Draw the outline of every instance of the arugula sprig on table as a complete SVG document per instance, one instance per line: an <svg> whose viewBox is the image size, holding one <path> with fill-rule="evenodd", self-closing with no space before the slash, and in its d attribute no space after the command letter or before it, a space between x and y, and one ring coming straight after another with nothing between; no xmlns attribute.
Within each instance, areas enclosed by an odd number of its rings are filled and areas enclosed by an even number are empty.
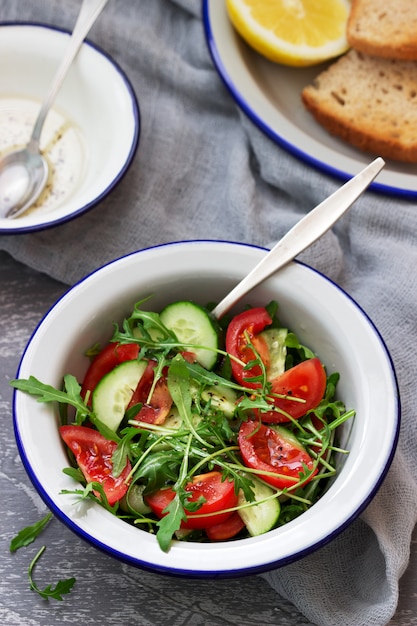
<svg viewBox="0 0 417 626"><path fill-rule="evenodd" d="M20 548L25 547L31 544L43 530L48 524L52 518L52 513L48 513L40 520L32 525L26 527L19 531L17 535L11 540L9 548L11 552L15 552Z"/></svg>
<svg viewBox="0 0 417 626"><path fill-rule="evenodd" d="M43 599L55 599L60 601L64 600L62 596L69 593L77 580L73 577L63 580L59 580L56 585L48 584L44 589L40 589L34 580L33 576L35 567L47 547L44 545L39 550L30 563L28 570L29 585L31 590L36 591ZM10 551L14 552L23 547L30 545L42 532L52 519L52 513L47 513L42 519L35 523L22 529L10 542Z"/></svg>
<svg viewBox="0 0 417 626"><path fill-rule="evenodd" d="M76 581L75 577L70 578L58 581L55 586L48 584L44 589L40 589L34 580L33 575L35 567L46 548L46 546L42 546L29 565L28 574L31 589L39 594L42 598L47 599L51 598L59 601L63 601L63 595L70 593L71 590Z"/></svg>

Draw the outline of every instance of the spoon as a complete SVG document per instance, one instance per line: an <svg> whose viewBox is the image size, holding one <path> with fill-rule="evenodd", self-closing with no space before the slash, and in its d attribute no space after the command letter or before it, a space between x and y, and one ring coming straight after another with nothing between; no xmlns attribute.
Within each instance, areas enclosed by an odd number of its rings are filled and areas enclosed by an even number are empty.
<svg viewBox="0 0 417 626"><path fill-rule="evenodd" d="M48 93L41 107L29 141L26 147L18 151L11 152L0 160L0 217L15 218L24 213L39 197L47 182L49 167L45 158L41 155L39 146L42 129L48 113L73 61L87 34L109 0L83 0L79 14L65 55L61 62Z"/></svg>
<svg viewBox="0 0 417 626"><path fill-rule="evenodd" d="M288 263L330 229L333 225L350 207L353 203L364 191L385 165L384 159L378 157L365 168L307 214L288 231L284 236L251 271L248 275L244 278L219 302L212 312L213 316L219 319L227 312L244 296L256 286Z"/></svg>

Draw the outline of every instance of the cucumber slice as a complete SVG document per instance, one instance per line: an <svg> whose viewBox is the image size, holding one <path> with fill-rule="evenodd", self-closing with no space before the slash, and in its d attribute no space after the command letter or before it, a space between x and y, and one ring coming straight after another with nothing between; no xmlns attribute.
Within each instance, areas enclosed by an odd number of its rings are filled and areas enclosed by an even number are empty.
<svg viewBox="0 0 417 626"><path fill-rule="evenodd" d="M142 376L147 366L147 361L141 361L133 360L123 362L103 377L94 390L92 396L92 408L97 418L115 432L122 421L124 414L138 383Z"/></svg>
<svg viewBox="0 0 417 626"><path fill-rule="evenodd" d="M275 526L278 520L280 513L280 504L278 498L275 498L259 504L237 510L251 536L256 536L267 532ZM250 478L254 485L254 493L256 501L260 501L276 493L276 491L262 482L251 476ZM241 489L238 496L238 504L242 505L247 502Z"/></svg>
<svg viewBox="0 0 417 626"><path fill-rule="evenodd" d="M287 428L280 425L271 423L267 425L276 432L277 432L279 436L290 444L294 447L300 450L306 452L305 448L293 432L292 432Z"/></svg>
<svg viewBox="0 0 417 626"><path fill-rule="evenodd" d="M172 430L179 430L184 427L186 427L181 417L177 408L173 406L169 414L166 418L163 424L163 427ZM202 416L196 413L192 413L192 423L195 428L202 420Z"/></svg>
<svg viewBox="0 0 417 626"><path fill-rule="evenodd" d="M283 374L285 370L285 364L287 352L285 343L288 331L286 328L270 328L260 333L260 336L263 337L268 347L270 360L270 364L267 372L268 380L272 380L277 377Z"/></svg>
<svg viewBox="0 0 417 626"><path fill-rule="evenodd" d="M172 430L179 430L182 425L182 419L179 414L178 410L174 405L170 411L164 422L163 427Z"/></svg>
<svg viewBox="0 0 417 626"><path fill-rule="evenodd" d="M220 410L228 417L233 417L238 398L236 392L232 389L223 385L218 385L216 386L212 386L205 388L201 394L201 396L206 402L211 401L212 406Z"/></svg>
<svg viewBox="0 0 417 626"><path fill-rule="evenodd" d="M120 502L120 505L123 510L129 513L138 514L142 514L144 515L152 511L151 509L146 503L143 496L143 493L145 489L145 485L135 483L130 486L128 491L125 495Z"/></svg>
<svg viewBox="0 0 417 626"><path fill-rule="evenodd" d="M173 331L180 342L191 345L188 349L194 353L198 362L204 367L209 370L213 368L217 360L218 354L216 351L219 346L218 332L215 321L205 309L198 305L190 301L180 301L168 305L160 314L160 318L163 324L169 329ZM192 345L208 347L209 351L202 348L193 348Z"/></svg>

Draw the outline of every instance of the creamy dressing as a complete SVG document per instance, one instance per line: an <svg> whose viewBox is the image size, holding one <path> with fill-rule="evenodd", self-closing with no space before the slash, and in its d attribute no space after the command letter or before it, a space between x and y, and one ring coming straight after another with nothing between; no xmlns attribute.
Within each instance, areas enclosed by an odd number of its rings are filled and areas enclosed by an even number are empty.
<svg viewBox="0 0 417 626"><path fill-rule="evenodd" d="M40 148L49 165L49 174L46 187L35 204L28 210L26 214L39 210L46 212L58 207L69 198L81 183L84 170L85 156L83 137L75 124L53 108L48 113L41 135ZM41 103L35 100L18 97L0 97L0 157L12 151L25 147L30 138Z"/></svg>

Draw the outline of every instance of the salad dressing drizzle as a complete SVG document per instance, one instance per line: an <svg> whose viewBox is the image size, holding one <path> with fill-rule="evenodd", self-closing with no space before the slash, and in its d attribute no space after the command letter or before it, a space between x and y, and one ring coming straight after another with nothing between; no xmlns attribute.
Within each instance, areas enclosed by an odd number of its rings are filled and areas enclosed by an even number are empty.
<svg viewBox="0 0 417 626"><path fill-rule="evenodd" d="M55 109L51 109L46 120L41 139L40 148L49 165L49 173L46 186L35 204L27 211L27 215L35 211L48 212L59 207L62 203L69 199L81 182L84 170L85 156L85 148L83 138L80 131L74 123ZM11 151L24 148L29 140L39 109L39 102L28 98L16 97L2 97L0 101L0 158Z"/></svg>

